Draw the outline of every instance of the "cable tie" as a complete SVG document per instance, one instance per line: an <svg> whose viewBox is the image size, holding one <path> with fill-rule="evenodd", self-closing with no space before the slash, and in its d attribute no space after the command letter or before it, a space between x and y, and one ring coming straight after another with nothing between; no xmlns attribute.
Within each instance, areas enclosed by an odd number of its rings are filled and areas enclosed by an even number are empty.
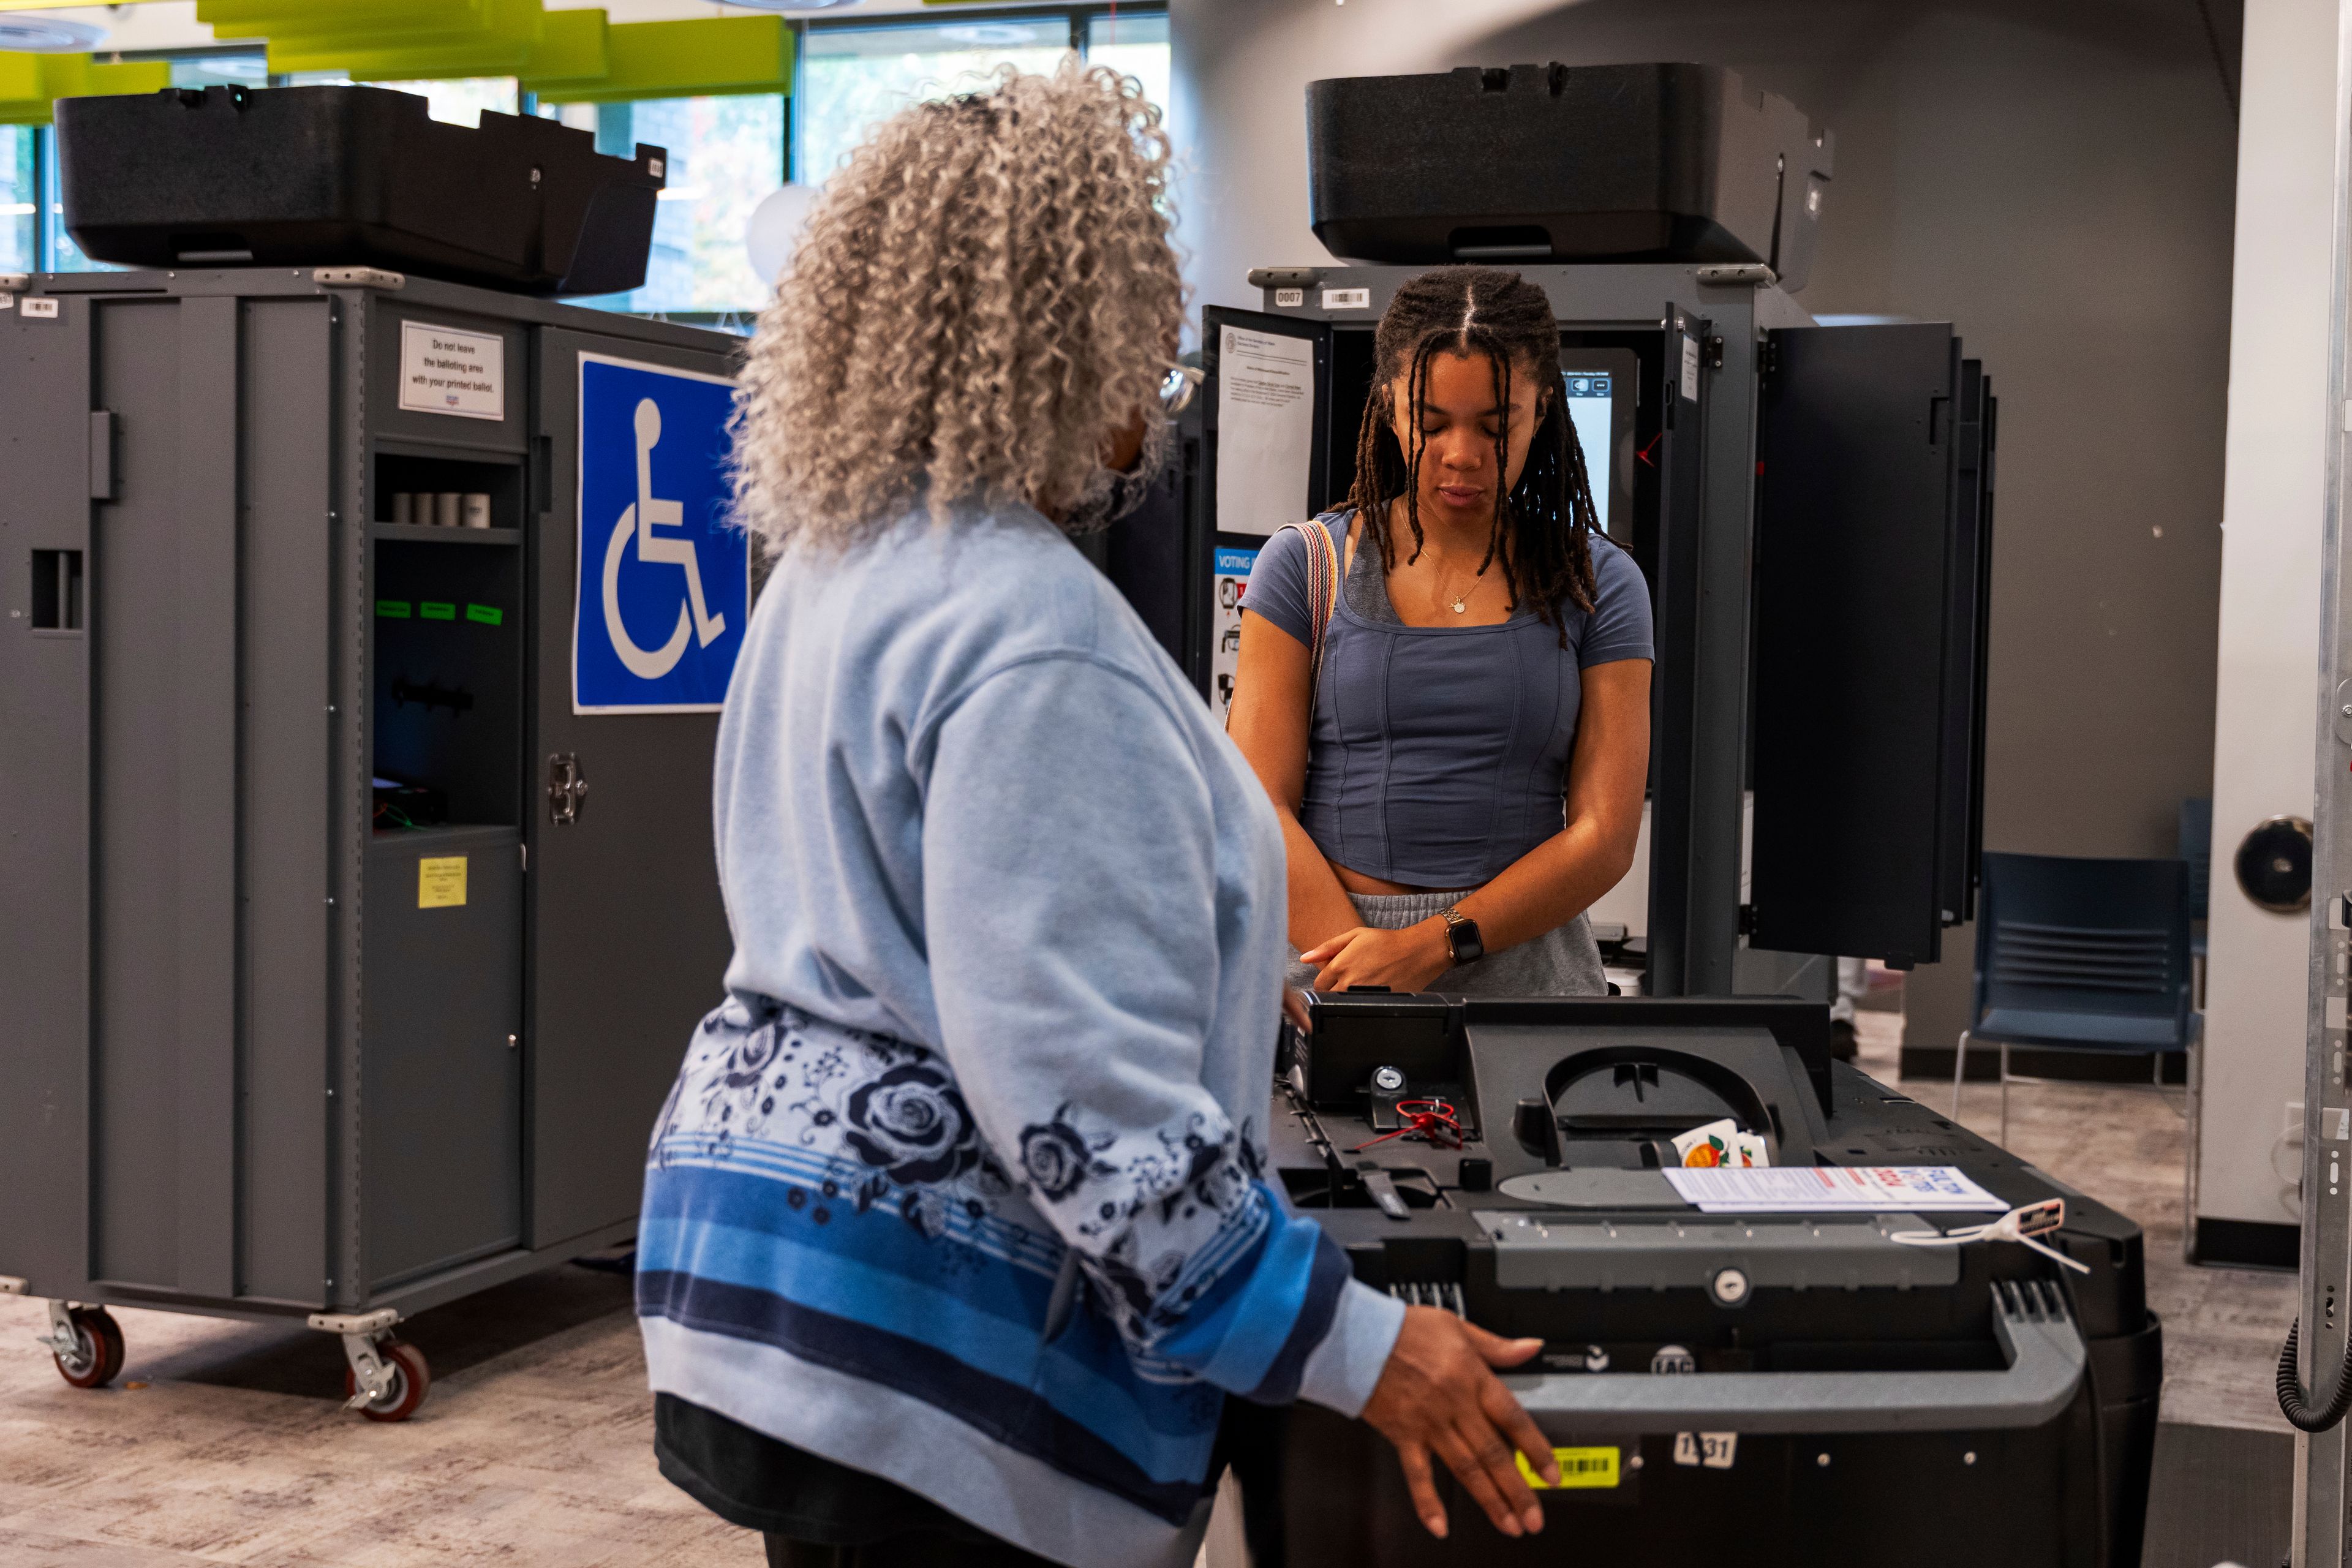
<svg viewBox="0 0 2352 1568"><path fill-rule="evenodd" d="M1449 1102L1435 1099L1397 1100L1394 1108L1407 1124L1355 1146L1348 1152L1357 1152L1392 1139L1421 1133L1434 1147L1462 1148L1465 1138L1455 1111ZM1441 1142L1441 1134L1451 1136L1451 1145Z"/></svg>
<svg viewBox="0 0 2352 1568"><path fill-rule="evenodd" d="M1900 1244L1919 1247L1957 1246L1981 1241L2006 1241L2019 1243L2079 1273L2089 1276L2091 1268L2038 1239L2061 1229L2064 1222L2064 1199L2053 1198L2014 1208L1996 1220L1948 1232L1913 1231L1889 1233L1888 1239Z"/></svg>

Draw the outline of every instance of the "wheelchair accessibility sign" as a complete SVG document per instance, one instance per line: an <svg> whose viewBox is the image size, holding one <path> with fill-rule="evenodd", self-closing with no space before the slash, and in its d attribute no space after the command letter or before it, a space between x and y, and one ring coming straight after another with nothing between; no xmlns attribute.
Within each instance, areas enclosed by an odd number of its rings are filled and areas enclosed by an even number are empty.
<svg viewBox="0 0 2352 1568"><path fill-rule="evenodd" d="M583 353L579 368L578 551L572 657L573 711L583 714L715 710L721 706L750 617L750 563L747 538L730 522L729 436L734 384L727 379Z"/></svg>

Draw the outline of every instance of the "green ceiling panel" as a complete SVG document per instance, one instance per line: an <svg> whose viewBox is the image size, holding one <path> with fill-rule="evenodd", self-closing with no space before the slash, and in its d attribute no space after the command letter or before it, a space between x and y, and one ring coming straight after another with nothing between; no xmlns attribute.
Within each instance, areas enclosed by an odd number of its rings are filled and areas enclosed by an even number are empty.
<svg viewBox="0 0 2352 1568"><path fill-rule="evenodd" d="M353 34L451 31L482 25L489 0L333 0L330 5L303 0L197 0L197 18L222 37L276 37L282 35L341 32Z"/></svg>
<svg viewBox="0 0 2352 1568"><path fill-rule="evenodd" d="M606 14L601 9L547 12L541 38L520 74L527 89L549 96L565 84L590 85L609 75L609 49Z"/></svg>
<svg viewBox="0 0 2352 1568"><path fill-rule="evenodd" d="M782 94L791 91L794 37L781 16L724 17L608 26L604 32L608 68L603 78L589 79L524 77L522 87L551 101L605 101L754 93Z"/></svg>
<svg viewBox="0 0 2352 1568"><path fill-rule="evenodd" d="M99 64L87 55L0 53L0 124L43 124L52 119L52 103L58 98L159 91L171 84L169 63Z"/></svg>

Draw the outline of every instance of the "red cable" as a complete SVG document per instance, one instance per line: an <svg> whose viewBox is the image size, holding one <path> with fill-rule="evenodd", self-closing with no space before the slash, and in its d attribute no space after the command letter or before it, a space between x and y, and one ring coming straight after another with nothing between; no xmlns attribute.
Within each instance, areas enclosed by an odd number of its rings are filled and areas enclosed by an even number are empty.
<svg viewBox="0 0 2352 1568"><path fill-rule="evenodd" d="M1394 1108L1408 1124L1355 1146L1349 1152L1357 1152L1381 1142L1416 1133L1423 1134L1433 1146L1447 1147L1440 1140L1441 1134L1451 1135L1453 1148L1459 1149L1464 1145L1464 1133L1454 1108L1442 1099L1399 1100Z"/></svg>

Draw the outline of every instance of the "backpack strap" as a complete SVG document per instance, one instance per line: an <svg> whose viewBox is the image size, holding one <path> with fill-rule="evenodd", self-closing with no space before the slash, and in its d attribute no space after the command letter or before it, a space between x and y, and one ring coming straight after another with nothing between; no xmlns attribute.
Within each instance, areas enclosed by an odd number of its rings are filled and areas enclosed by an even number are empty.
<svg viewBox="0 0 2352 1568"><path fill-rule="evenodd" d="M1286 524L1284 531L1299 532L1306 551L1310 629L1308 647L1310 657L1310 721L1317 692L1328 625L1335 612L1340 584L1340 566L1329 523L1338 513L1327 513L1308 522Z"/></svg>

